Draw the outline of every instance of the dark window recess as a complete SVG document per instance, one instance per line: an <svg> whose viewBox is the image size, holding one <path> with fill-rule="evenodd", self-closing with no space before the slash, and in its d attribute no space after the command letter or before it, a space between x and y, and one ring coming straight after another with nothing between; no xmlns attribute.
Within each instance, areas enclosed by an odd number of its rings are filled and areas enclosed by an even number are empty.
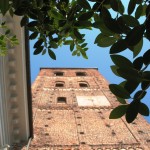
<svg viewBox="0 0 150 150"><path fill-rule="evenodd" d="M56 83L55 87L64 87L64 84L62 83Z"/></svg>
<svg viewBox="0 0 150 150"><path fill-rule="evenodd" d="M66 97L58 97L57 99L57 103L66 103Z"/></svg>
<svg viewBox="0 0 150 150"><path fill-rule="evenodd" d="M86 83L79 83L79 86L82 87L88 87L88 84Z"/></svg>
<svg viewBox="0 0 150 150"><path fill-rule="evenodd" d="M65 74L62 72L55 72L54 75L57 76L63 76Z"/></svg>
<svg viewBox="0 0 150 150"><path fill-rule="evenodd" d="M85 76L88 75L84 72L76 72L76 76Z"/></svg>

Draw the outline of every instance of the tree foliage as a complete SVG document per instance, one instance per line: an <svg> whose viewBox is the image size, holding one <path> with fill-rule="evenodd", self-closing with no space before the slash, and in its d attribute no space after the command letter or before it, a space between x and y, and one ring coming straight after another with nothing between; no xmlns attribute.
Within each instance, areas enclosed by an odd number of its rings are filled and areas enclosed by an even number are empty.
<svg viewBox="0 0 150 150"><path fill-rule="evenodd" d="M111 91L117 98L121 105L114 109L110 114L110 118L121 118L124 114L128 123L133 121L139 113L145 116L149 116L149 109L142 101L143 97L145 96L150 85L150 71L147 69L150 63L150 49L145 52L143 56L139 56L143 46L143 40L146 39L150 41L150 0L129 0L128 6L126 8L121 0L71 0L73 1L65 0L2 0L2 4L0 8L1 12L4 16L8 10L11 15L23 16L20 23L21 27L26 26L32 33L29 38L30 40L36 39L36 43L34 45L34 55L42 54L43 55L47 53L53 59L57 59L53 49L56 49L62 45L69 45L73 56L83 56L83 58L88 59L86 52L88 49L87 44L84 38L85 35L81 33L82 29L86 29L91 30L95 28L99 30L99 34L95 39L95 44L100 47L110 47L110 56L114 64L111 68L114 74L124 79L124 81L118 85L116 84L110 84L109 87ZM119 53L129 49L133 54L133 60L131 60L119 54ZM126 99L130 99L132 100L130 104L126 103ZM143 22L139 21L141 17L145 18ZM136 90L138 86L141 86L140 90ZM30 18L31 22L28 22L28 18Z"/></svg>

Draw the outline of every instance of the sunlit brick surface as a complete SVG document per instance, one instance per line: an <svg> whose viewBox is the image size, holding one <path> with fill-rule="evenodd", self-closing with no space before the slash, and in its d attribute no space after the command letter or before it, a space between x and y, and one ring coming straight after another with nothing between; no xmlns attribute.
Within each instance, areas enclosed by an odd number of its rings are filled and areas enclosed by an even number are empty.
<svg viewBox="0 0 150 150"><path fill-rule="evenodd" d="M150 150L150 126L140 115L134 123L128 124L125 122L124 118L116 120L110 120L109 117L110 111L119 104L116 99L114 95L110 92L108 87L108 83L99 73L96 69L64 69L59 68L55 69L41 69L40 72L32 86L33 108L34 134L34 138L29 146L29 150ZM101 105L95 105L96 101L93 106L86 102L82 105L78 106L78 98L84 98L91 99L96 95L95 99L102 97ZM58 81L65 82L64 87L55 87L55 83ZM58 97L66 97L66 103L58 103L57 100ZM84 88L79 86L79 82L87 82L89 86ZM76 76L76 72L86 72L87 76ZM64 73L64 76L57 76L53 73L60 71ZM107 102L103 101L106 99Z"/></svg>

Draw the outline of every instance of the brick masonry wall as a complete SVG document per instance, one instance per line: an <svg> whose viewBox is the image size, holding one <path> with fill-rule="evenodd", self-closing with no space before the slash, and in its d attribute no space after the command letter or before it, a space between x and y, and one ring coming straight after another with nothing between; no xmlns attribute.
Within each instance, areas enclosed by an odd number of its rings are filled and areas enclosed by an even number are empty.
<svg viewBox="0 0 150 150"><path fill-rule="evenodd" d="M30 148L31 150L50 149L63 149L61 150L69 149L88 150L96 149L94 150L107 149L135 149L139 150L141 149L150 150L150 127L143 117L139 116L137 120L131 124L127 124L124 119L124 118L116 120L110 120L109 117L110 111L119 104L116 99L114 95L110 92L108 87L108 83L99 72L95 69L68 69L63 68L49 69L45 68L40 70L39 74L36 79L32 86L33 107L33 111L34 117L33 116L34 126L34 138L31 143ZM78 105L77 96L105 96L110 103L110 106L89 106L79 107ZM66 97L67 104L57 103L57 97ZM87 82L89 86L86 88L81 88L78 83L82 81L83 82ZM56 81L61 81L65 83L64 87L55 87ZM86 72L87 76L76 76L76 72ZM56 76L54 72L62 72L65 74L62 76Z"/></svg>

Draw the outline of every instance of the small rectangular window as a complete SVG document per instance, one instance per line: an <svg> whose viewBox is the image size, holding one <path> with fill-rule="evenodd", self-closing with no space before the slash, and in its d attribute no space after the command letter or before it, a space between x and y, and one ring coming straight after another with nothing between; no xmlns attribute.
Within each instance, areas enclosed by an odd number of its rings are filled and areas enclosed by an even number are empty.
<svg viewBox="0 0 150 150"><path fill-rule="evenodd" d="M85 76L88 75L84 72L76 72L76 76Z"/></svg>
<svg viewBox="0 0 150 150"><path fill-rule="evenodd" d="M62 72L55 72L54 75L57 76L63 76L65 74Z"/></svg>
<svg viewBox="0 0 150 150"><path fill-rule="evenodd" d="M66 103L66 97L58 97L57 99L57 103L64 104Z"/></svg>

